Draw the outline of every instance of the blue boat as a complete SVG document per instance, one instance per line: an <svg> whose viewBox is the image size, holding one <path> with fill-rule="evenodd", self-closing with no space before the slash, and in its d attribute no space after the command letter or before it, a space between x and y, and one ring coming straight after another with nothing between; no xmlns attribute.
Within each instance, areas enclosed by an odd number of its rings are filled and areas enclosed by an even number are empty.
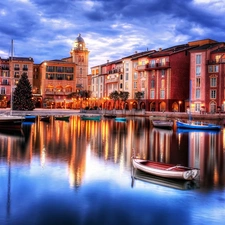
<svg viewBox="0 0 225 225"><path fill-rule="evenodd" d="M221 128L221 126L219 125L208 123L196 121L184 122L180 121L176 121L177 128L191 129L204 130L220 130Z"/></svg>
<svg viewBox="0 0 225 225"><path fill-rule="evenodd" d="M117 117L116 116L115 121L120 122L126 122L128 120L124 117Z"/></svg>
<svg viewBox="0 0 225 225"><path fill-rule="evenodd" d="M24 123L25 122L35 122L37 117L38 116L32 115L25 115Z"/></svg>

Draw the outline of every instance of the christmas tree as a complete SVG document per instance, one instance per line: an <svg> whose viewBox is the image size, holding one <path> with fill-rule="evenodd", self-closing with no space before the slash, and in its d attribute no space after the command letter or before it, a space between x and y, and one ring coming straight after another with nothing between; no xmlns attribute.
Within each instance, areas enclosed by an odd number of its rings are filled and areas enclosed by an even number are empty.
<svg viewBox="0 0 225 225"><path fill-rule="evenodd" d="M35 107L32 94L32 88L30 83L28 79L28 77L26 73L23 73L20 78L16 88L15 89L13 96L13 110L33 110Z"/></svg>

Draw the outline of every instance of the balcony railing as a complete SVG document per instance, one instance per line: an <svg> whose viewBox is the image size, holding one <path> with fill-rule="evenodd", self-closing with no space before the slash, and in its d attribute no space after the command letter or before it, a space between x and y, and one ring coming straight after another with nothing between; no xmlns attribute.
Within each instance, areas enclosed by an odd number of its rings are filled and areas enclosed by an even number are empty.
<svg viewBox="0 0 225 225"><path fill-rule="evenodd" d="M14 67L14 70L18 70L17 71L21 69L17 67Z"/></svg>
<svg viewBox="0 0 225 225"><path fill-rule="evenodd" d="M160 63L150 64L146 65L146 69L148 70L155 69L161 69L170 67L170 62L165 62L167 63Z"/></svg>

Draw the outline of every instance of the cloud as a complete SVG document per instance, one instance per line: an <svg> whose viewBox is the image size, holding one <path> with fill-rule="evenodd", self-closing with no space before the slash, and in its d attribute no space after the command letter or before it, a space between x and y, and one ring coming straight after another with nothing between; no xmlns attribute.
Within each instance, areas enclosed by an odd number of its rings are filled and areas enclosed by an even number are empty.
<svg viewBox="0 0 225 225"><path fill-rule="evenodd" d="M48 59L52 59L68 57L74 40L80 32L90 52L89 62L91 66L103 64L108 60L115 60L133 53L136 51L144 51L150 49L166 48L174 45L181 44L194 40L209 38L219 41L224 41L225 33L224 24L225 2L218 0L148 0L69 0L9 0L0 3L0 33L1 37L0 48L0 57L4 57L10 47L11 38L15 40L15 47L17 55L26 57L30 56L34 58L36 64Z"/></svg>

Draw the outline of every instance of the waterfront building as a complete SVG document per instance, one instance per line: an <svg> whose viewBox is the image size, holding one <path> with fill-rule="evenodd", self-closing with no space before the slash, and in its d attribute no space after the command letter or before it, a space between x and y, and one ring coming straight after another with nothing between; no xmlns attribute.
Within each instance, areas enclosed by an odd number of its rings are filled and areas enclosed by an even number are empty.
<svg viewBox="0 0 225 225"><path fill-rule="evenodd" d="M0 97L1 95L0 103L0 107L8 107L10 106L11 98L11 93L15 88L22 74L25 73L27 74L31 87L33 84L33 67L34 63L33 58L29 57L10 57L6 59L4 59L0 58Z"/></svg>
<svg viewBox="0 0 225 225"><path fill-rule="evenodd" d="M45 108L77 108L79 104L75 105L74 99L67 97L72 93L81 91L82 90L87 90L88 86L88 62L89 52L81 35L79 34L75 40L72 48L70 52L70 57L64 58L60 60L53 60L43 61L38 67L39 74L41 83L40 88L40 93L42 97L42 103L41 105Z"/></svg>
<svg viewBox="0 0 225 225"><path fill-rule="evenodd" d="M207 39L205 40L197 41L193 44L200 46L195 48L190 51L191 55L190 64L190 79L191 83L190 100L191 111L194 112L205 113L205 112L209 113L224 112L225 110L225 83L224 79L225 71L225 43L217 42L213 40Z"/></svg>
<svg viewBox="0 0 225 225"><path fill-rule="evenodd" d="M11 97L11 89L14 90L19 79L22 73L27 73L30 82L32 87L34 99L36 107L53 108L70 108L75 107L73 99L68 97L72 93L88 89L88 71L89 53L84 40L79 33L73 44L69 57L58 60L46 60L36 65L31 57L10 57L7 59L0 59L1 66L0 69L0 91L1 96L0 103L0 107L5 107L9 104Z"/></svg>

